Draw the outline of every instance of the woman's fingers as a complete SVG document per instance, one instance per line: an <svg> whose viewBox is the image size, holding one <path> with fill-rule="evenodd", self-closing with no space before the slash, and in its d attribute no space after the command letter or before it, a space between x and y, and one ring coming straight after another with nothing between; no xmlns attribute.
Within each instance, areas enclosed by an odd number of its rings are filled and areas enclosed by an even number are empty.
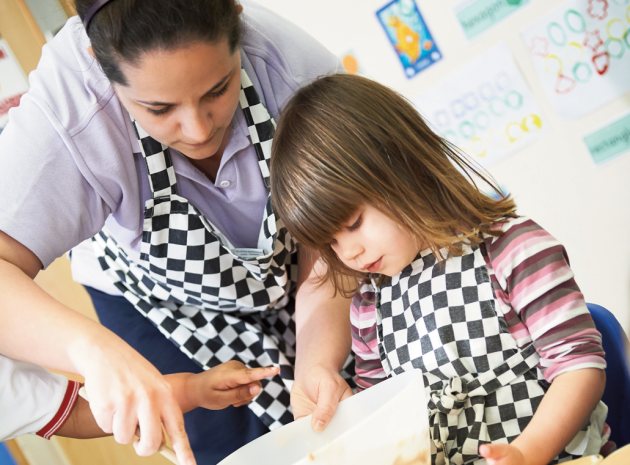
<svg viewBox="0 0 630 465"><path fill-rule="evenodd" d="M171 406L163 412L162 419L166 433L169 437L179 465L197 465L189 443L184 424L183 415L178 406Z"/></svg>
<svg viewBox="0 0 630 465"><path fill-rule="evenodd" d="M134 444L134 448L137 454L141 456L146 456L154 454L160 447L164 440L163 435L161 418L159 411L160 405L153 405L146 399L140 402L137 412L138 420L138 432L139 438Z"/></svg>

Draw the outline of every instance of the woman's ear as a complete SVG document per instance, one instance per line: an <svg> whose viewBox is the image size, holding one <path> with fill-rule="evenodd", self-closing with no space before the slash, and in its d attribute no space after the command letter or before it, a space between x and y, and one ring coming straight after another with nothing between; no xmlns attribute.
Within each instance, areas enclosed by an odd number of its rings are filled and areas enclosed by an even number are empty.
<svg viewBox="0 0 630 465"><path fill-rule="evenodd" d="M95 58L95 55L92 47L90 46L89 45L86 49L87 53L93 58Z"/></svg>
<svg viewBox="0 0 630 465"><path fill-rule="evenodd" d="M237 13L240 15L242 13L243 9L243 8L242 4L238 3L236 6Z"/></svg>

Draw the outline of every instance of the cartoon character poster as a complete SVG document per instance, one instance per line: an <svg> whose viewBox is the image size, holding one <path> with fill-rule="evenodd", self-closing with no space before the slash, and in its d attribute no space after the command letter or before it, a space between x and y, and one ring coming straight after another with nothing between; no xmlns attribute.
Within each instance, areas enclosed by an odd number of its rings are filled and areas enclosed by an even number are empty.
<svg viewBox="0 0 630 465"><path fill-rule="evenodd" d="M405 75L410 78L440 60L442 56L430 31L414 0L394 0L378 10L376 14L390 41L403 67Z"/></svg>
<svg viewBox="0 0 630 465"><path fill-rule="evenodd" d="M533 60L537 74L551 102L558 113L568 118L576 118L591 112L600 106L630 91L630 0L570 0L532 26L522 36Z"/></svg>

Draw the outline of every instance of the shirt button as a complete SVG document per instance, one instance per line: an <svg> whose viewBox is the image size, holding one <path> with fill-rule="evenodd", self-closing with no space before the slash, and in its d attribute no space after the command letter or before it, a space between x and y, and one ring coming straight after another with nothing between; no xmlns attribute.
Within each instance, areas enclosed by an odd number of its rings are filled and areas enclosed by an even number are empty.
<svg viewBox="0 0 630 465"><path fill-rule="evenodd" d="M219 182L219 187L223 188L227 188L231 186L231 181L227 180L223 180Z"/></svg>

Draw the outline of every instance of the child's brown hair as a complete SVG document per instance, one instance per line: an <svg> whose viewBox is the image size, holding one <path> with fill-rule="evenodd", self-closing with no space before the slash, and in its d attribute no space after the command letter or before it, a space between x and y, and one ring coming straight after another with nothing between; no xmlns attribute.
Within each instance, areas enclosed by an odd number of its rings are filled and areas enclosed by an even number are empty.
<svg viewBox="0 0 630 465"><path fill-rule="evenodd" d="M343 265L330 246L333 237L362 204L371 204L398 222L438 255L440 249L447 247L450 253L457 253L457 245L465 241L475 244L480 242L480 232L491 233L491 225L502 218L515 216L515 204L509 196L502 195L496 184L446 141L431 130L411 104L399 94L376 82L360 76L339 74L320 78L297 92L288 104L281 115L272 146L271 187L275 210L297 242L320 252L328 267L328 274L324 279L333 278L338 290L352 291L341 287L341 276L362 274ZM491 198L478 188L477 183L484 184L498 194L498 199Z"/></svg>

